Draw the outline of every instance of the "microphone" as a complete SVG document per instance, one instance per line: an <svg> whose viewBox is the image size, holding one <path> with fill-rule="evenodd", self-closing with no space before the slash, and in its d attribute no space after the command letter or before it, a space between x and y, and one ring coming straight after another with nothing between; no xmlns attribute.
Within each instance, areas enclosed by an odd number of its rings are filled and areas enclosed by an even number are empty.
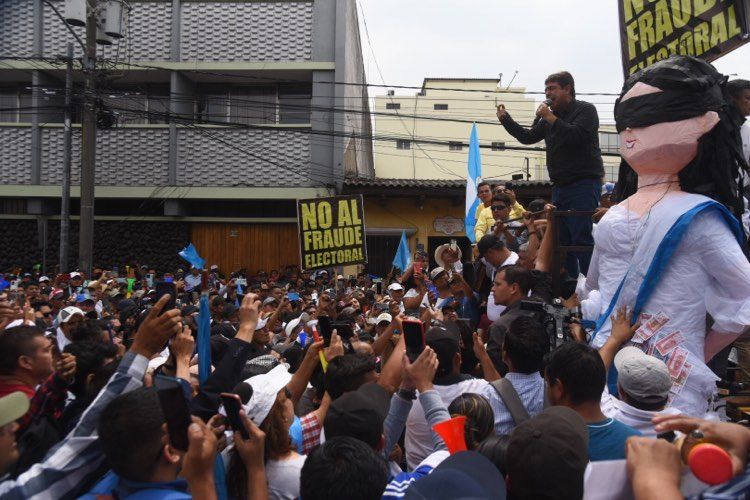
<svg viewBox="0 0 750 500"><path fill-rule="evenodd" d="M542 117L536 116L533 121L532 123L532 127L537 125L537 124L544 119L540 118ZM550 107L552 103L552 99L545 99L542 103L549 107Z"/></svg>

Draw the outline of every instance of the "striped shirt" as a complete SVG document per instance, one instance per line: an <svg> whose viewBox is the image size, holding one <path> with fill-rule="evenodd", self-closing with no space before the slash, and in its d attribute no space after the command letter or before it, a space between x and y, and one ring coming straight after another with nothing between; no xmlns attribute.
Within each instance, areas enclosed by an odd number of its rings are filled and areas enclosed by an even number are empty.
<svg viewBox="0 0 750 500"><path fill-rule="evenodd" d="M83 414L78 424L64 440L51 450L43 462L35 464L14 481L7 476L0 478L0 499L62 499L75 497L77 488L89 483L103 461L104 457L96 432L100 413L111 401L120 395L142 387L144 375L149 361L143 356L128 352L124 356L115 373L90 406Z"/></svg>
<svg viewBox="0 0 750 500"><path fill-rule="evenodd" d="M508 372L505 377L513 386L530 416L533 417L542 411L544 403L545 385L544 379L536 372L531 374L527 374L512 372ZM509 435L516 425L510 413L506 407L502 399L494 388L489 383L481 394L488 399L494 412L495 420L495 432L499 435Z"/></svg>

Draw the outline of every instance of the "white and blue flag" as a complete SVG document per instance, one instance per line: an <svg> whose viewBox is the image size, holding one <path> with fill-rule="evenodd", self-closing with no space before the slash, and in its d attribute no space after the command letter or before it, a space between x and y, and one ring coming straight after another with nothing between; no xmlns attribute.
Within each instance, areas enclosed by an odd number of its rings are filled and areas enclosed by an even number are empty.
<svg viewBox="0 0 750 500"><path fill-rule="evenodd" d="M465 216L465 223L466 235L472 243L476 243L475 233L476 217L475 217L477 208L481 202L477 196L477 184L480 182L482 173L481 162L481 156L477 131L476 124L473 124L470 137L467 173L466 193Z"/></svg>

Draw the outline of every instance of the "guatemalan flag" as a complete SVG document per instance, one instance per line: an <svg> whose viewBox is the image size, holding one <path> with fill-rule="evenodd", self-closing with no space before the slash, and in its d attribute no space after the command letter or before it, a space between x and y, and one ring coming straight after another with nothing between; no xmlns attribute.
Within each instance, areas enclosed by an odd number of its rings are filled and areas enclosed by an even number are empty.
<svg viewBox="0 0 750 500"><path fill-rule="evenodd" d="M481 157L476 124L473 124L470 139L467 172L465 215L465 223L466 235L472 243L476 243L475 234L475 230L476 220L475 216L477 208L481 202L477 196L477 185L480 181L482 173L481 162Z"/></svg>

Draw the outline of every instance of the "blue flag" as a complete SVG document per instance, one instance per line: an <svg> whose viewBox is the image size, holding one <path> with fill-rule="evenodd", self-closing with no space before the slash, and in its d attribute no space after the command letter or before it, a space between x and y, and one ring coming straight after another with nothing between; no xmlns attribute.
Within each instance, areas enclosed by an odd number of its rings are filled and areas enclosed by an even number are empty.
<svg viewBox="0 0 750 500"><path fill-rule="evenodd" d="M405 230L403 230L402 233L400 243L392 263L393 266L399 269L404 273L411 261L410 252L407 241Z"/></svg>
<svg viewBox="0 0 750 500"><path fill-rule="evenodd" d="M203 293L200 298L200 308L198 320L197 350L199 358L199 381L202 386L211 372L210 326L210 311L208 295Z"/></svg>
<svg viewBox="0 0 750 500"><path fill-rule="evenodd" d="M481 162L481 156L477 131L476 124L473 124L470 138L467 171L467 177L465 202L465 223L466 235L472 243L476 243L475 231L476 221L476 211L480 201L477 196L477 184L480 182L482 173Z"/></svg>
<svg viewBox="0 0 750 500"><path fill-rule="evenodd" d="M205 259L201 258L197 250L191 242L190 244L177 254L189 263L194 267L198 269L203 269L205 264Z"/></svg>

